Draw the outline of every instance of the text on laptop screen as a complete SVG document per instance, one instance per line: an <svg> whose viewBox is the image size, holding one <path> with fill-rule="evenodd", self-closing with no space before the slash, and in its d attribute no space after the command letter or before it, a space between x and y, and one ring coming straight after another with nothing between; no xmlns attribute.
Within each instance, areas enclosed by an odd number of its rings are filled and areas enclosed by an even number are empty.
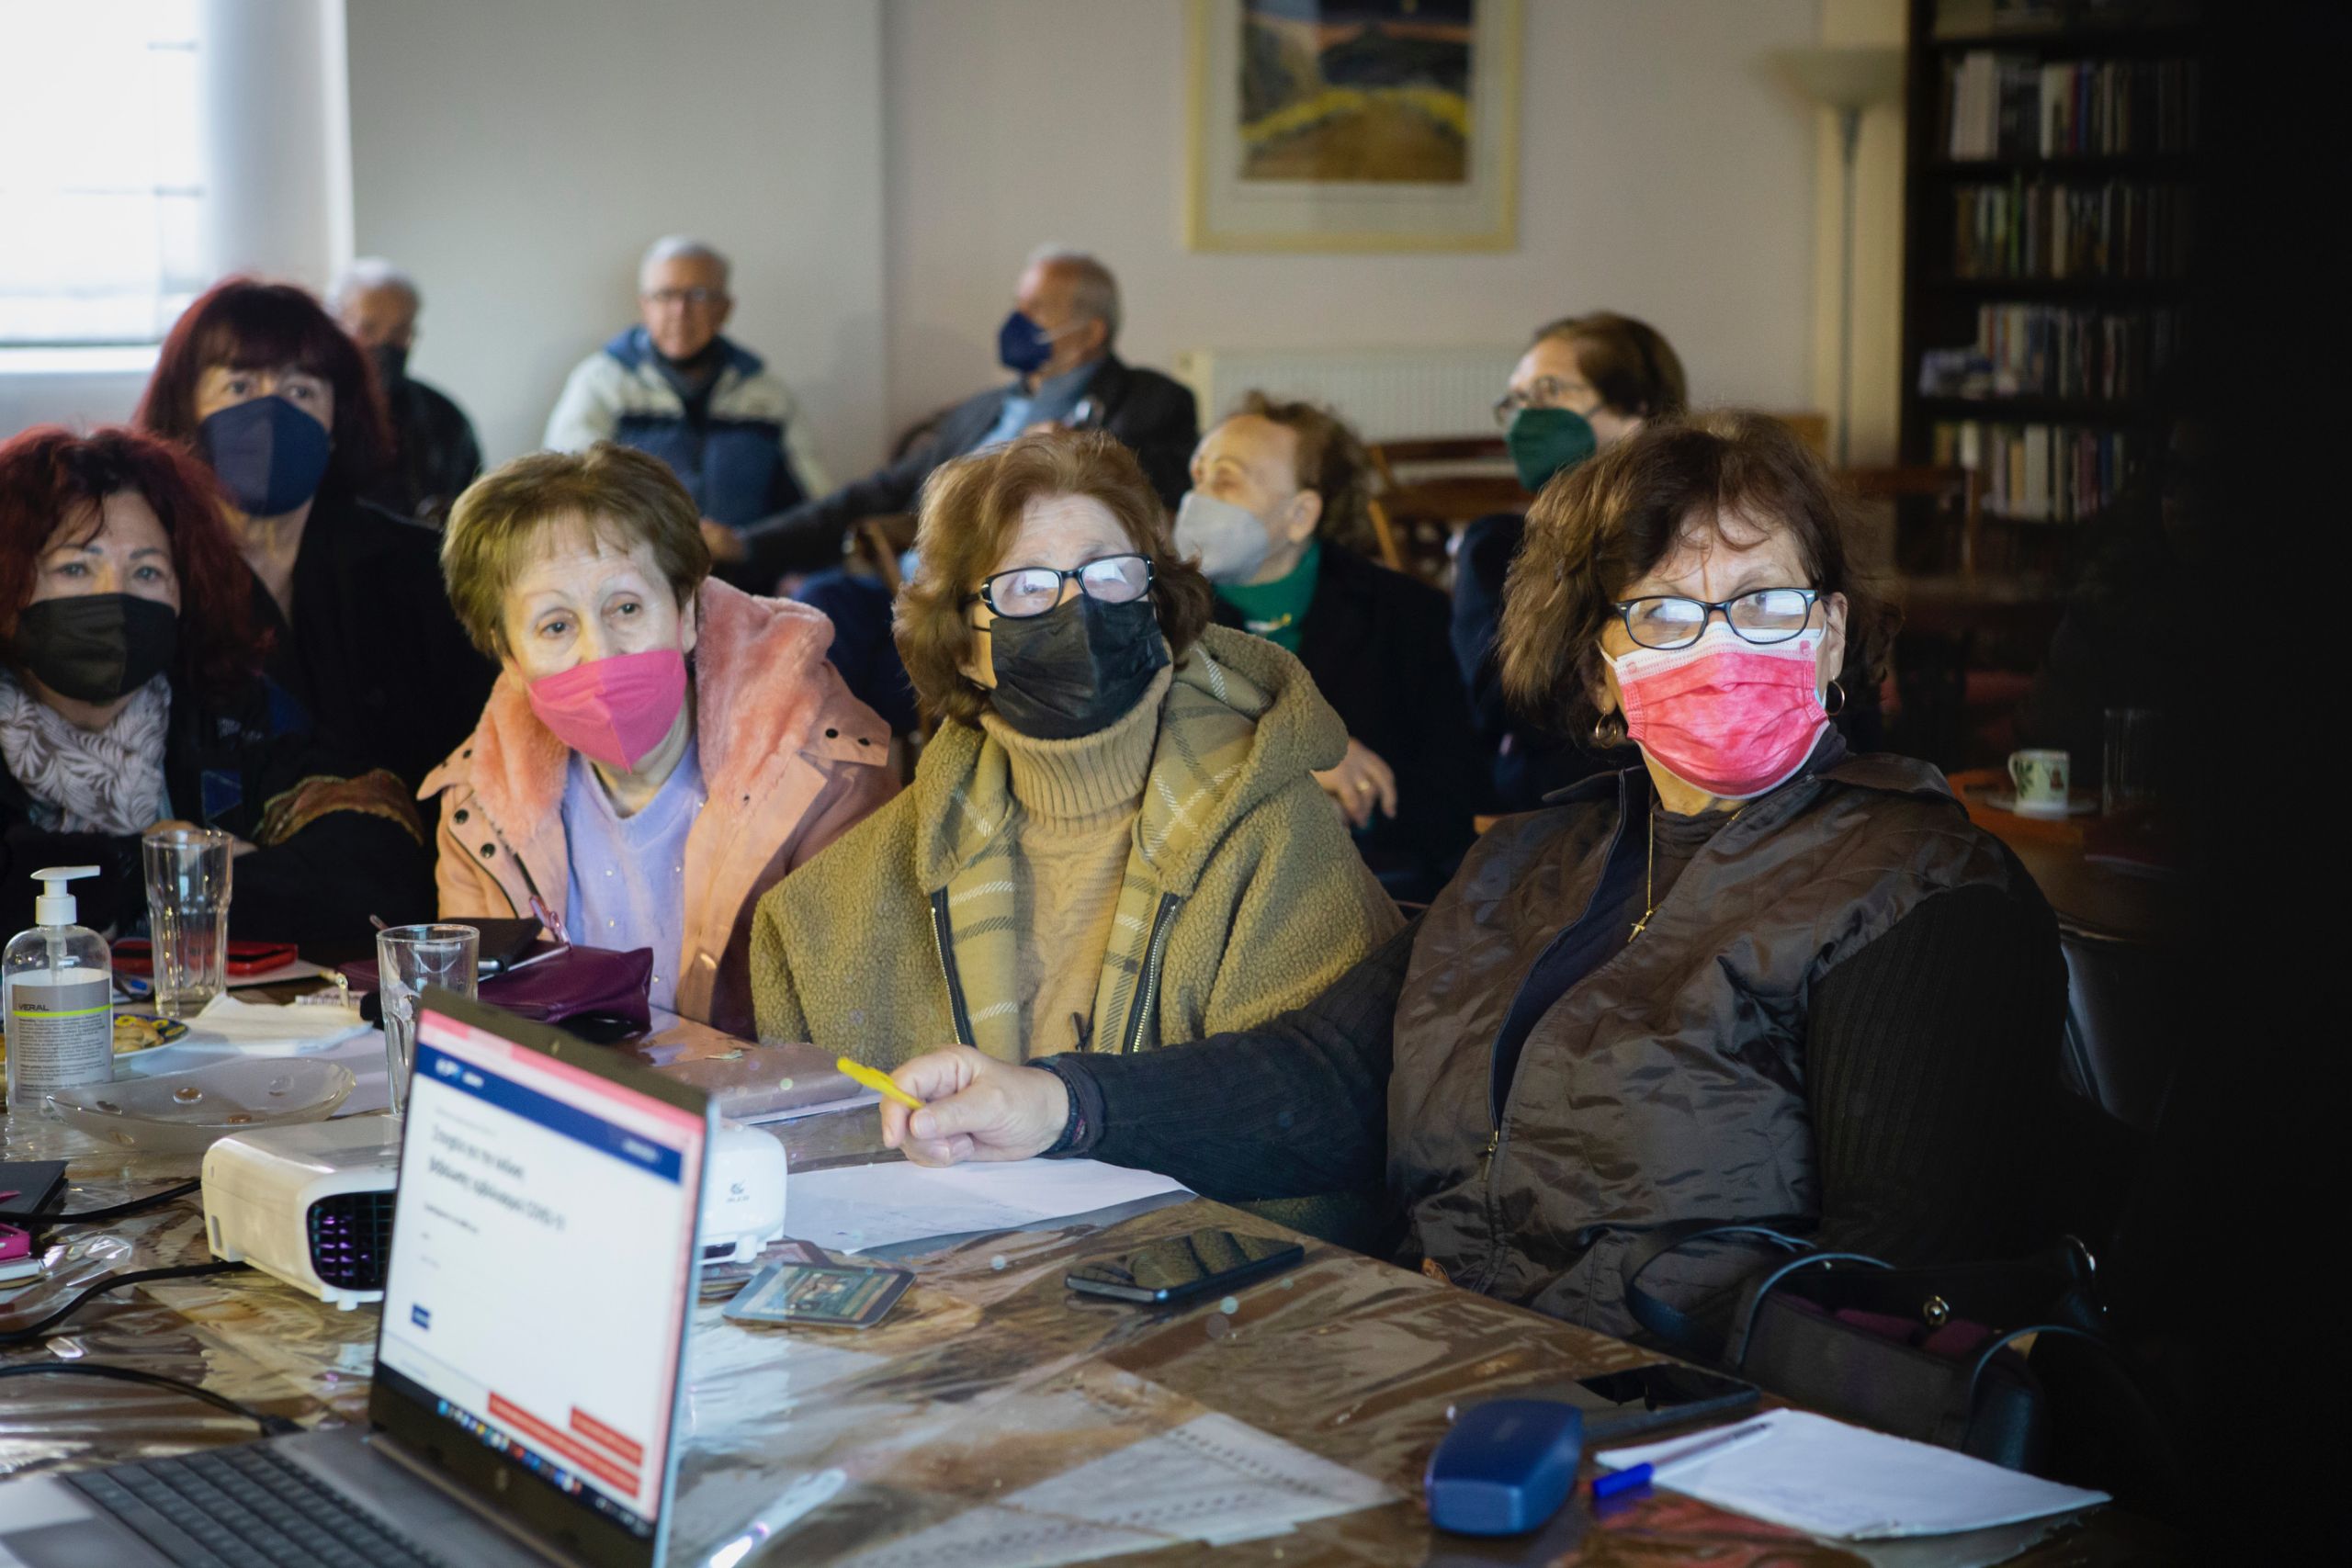
<svg viewBox="0 0 2352 1568"><path fill-rule="evenodd" d="M429 1010L422 1012L378 1360L422 1387L440 1415L638 1535L650 1535L660 1506L692 1261L705 1123L692 1113Z"/></svg>

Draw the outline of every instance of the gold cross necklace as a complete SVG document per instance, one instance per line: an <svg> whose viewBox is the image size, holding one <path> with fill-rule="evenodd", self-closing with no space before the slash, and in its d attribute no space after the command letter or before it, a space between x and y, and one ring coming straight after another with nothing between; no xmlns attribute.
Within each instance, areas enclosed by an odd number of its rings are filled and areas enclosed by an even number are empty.
<svg viewBox="0 0 2352 1568"><path fill-rule="evenodd" d="M1656 807L1653 803L1647 815L1648 862L1645 875L1645 909L1644 915L1634 924L1627 939L1628 943L1643 933L1657 907L1655 892L1655 830Z"/></svg>

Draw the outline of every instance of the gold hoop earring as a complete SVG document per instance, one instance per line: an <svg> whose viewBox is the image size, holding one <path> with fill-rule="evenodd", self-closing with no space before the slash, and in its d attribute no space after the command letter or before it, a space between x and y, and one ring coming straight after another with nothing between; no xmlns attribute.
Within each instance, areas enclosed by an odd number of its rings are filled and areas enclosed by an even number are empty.
<svg viewBox="0 0 2352 1568"><path fill-rule="evenodd" d="M1835 694L1837 700L1837 705L1832 707L1824 703L1825 716L1834 717L1842 712L1847 705L1847 694L1839 682L1833 678L1828 684L1831 693Z"/></svg>
<svg viewBox="0 0 2352 1568"><path fill-rule="evenodd" d="M1623 715L1614 712L1600 716L1592 728L1592 739L1597 746L1605 750L1625 745L1628 736Z"/></svg>

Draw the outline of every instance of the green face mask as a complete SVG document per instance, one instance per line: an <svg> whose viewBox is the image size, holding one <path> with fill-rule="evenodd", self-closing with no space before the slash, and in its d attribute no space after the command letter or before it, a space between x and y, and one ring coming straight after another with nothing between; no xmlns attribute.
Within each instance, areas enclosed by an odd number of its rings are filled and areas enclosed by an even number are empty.
<svg viewBox="0 0 2352 1568"><path fill-rule="evenodd" d="M1566 409L1523 407L1513 412L1506 431L1506 445L1522 488L1533 494L1558 473L1591 457L1598 445L1593 427L1585 416Z"/></svg>

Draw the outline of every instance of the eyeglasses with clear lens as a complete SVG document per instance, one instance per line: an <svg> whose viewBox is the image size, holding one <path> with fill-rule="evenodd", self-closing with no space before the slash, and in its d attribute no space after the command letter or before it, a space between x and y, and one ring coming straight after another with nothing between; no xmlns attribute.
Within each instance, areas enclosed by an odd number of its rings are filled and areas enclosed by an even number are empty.
<svg viewBox="0 0 2352 1568"><path fill-rule="evenodd" d="M1507 427L1513 414L1524 408L1559 408L1587 401L1593 397L1592 389L1583 382L1549 376L1539 378L1525 389L1509 391L1495 402L1492 411L1498 427Z"/></svg>
<svg viewBox="0 0 2352 1568"><path fill-rule="evenodd" d="M1105 604L1125 604L1144 597L1154 579L1149 560L1141 555L1123 555L1099 558L1067 570L1046 567L1026 567L995 574L986 580L978 597L1001 618L1027 618L1046 613L1062 602L1062 583L1074 579L1084 595Z"/></svg>
<svg viewBox="0 0 2352 1568"><path fill-rule="evenodd" d="M726 297L723 291L710 288L695 287L683 288L666 288L650 291L644 297L648 302L656 306L672 307L681 305L706 308L719 304Z"/></svg>
<svg viewBox="0 0 2352 1568"><path fill-rule="evenodd" d="M1724 602L1705 602L1679 596L1645 596L1613 604L1635 644L1648 649L1671 649L1690 646L1699 640L1714 615L1720 613L1733 632L1743 640L1760 646L1792 640L1807 627L1818 593L1815 589L1761 588Z"/></svg>

